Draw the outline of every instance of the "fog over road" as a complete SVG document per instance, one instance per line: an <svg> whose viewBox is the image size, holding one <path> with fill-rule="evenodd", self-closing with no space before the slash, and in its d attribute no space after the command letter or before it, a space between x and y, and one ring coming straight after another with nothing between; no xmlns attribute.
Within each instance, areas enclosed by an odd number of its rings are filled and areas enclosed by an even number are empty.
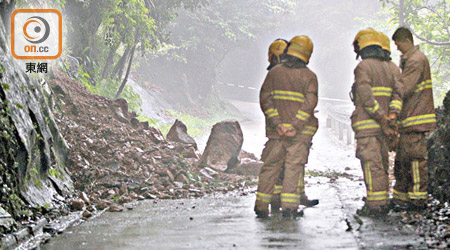
<svg viewBox="0 0 450 250"><path fill-rule="evenodd" d="M318 206L304 210L304 216L294 220L284 220L277 215L267 219L256 219L253 210L255 195L255 187L249 189L192 200L183 200L142 201L132 210L117 214L107 213L73 228L69 228L67 232L51 240L43 249L267 249L271 248L294 249L391 249L418 248L421 244L421 238L413 232L387 219L377 219L362 217L355 217L355 211L363 205L362 198L365 193L359 162L354 156L353 146L346 146L343 142L339 142L325 126L325 114L320 110L320 129L314 138L309 163L306 169L309 174L306 178L306 191L309 197L321 199ZM233 102L248 119L241 122L245 140L243 149L259 155L265 141L263 118L258 105L253 103Z"/></svg>

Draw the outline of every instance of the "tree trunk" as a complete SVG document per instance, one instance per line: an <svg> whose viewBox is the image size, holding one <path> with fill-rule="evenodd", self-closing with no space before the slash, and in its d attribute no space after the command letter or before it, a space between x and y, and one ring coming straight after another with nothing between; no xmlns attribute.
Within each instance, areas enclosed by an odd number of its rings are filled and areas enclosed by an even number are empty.
<svg viewBox="0 0 450 250"><path fill-rule="evenodd" d="M128 79L129 73L130 73L132 64L135 51L136 45L136 43L132 48L129 62L126 74L117 93L115 97L115 99L118 99L120 96L125 86Z"/></svg>
<svg viewBox="0 0 450 250"><path fill-rule="evenodd" d="M124 67L129 54L130 54L131 46L127 46L124 53L119 61L118 61L113 70L113 72L111 76L117 75L117 78L120 79L122 75L123 69Z"/></svg>
<svg viewBox="0 0 450 250"><path fill-rule="evenodd" d="M111 67L111 66L113 63L114 56L119 46L120 45L113 45L110 49L110 51L107 58L105 62L104 68L102 74L102 78L105 79L109 74Z"/></svg>

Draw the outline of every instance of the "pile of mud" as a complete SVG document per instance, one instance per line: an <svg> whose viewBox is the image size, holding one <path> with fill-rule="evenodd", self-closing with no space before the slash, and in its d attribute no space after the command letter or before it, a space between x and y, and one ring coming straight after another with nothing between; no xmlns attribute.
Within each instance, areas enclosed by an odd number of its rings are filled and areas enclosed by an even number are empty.
<svg viewBox="0 0 450 250"><path fill-rule="evenodd" d="M68 170L74 182L75 189L80 192L80 199L72 207L80 207L89 203L98 204L125 203L132 200L148 198L157 199L164 199L198 197L211 192L220 191L224 192L241 187L250 182L250 178L224 173L219 173L211 169L198 167L199 160L197 155L190 153L189 147L184 145L166 141L159 130L148 126L147 122L139 122L133 113L129 113L126 101L122 99L114 100L92 94L87 91L85 87L61 72L56 72L49 84L54 93L55 111L55 119L70 149L67 162ZM186 158L189 154L191 158Z"/></svg>

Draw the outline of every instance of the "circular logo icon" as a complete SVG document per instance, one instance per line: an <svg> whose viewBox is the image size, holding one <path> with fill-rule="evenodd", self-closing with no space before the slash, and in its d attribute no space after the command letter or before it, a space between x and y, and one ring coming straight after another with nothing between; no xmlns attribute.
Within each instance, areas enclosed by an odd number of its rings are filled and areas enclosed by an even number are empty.
<svg viewBox="0 0 450 250"><path fill-rule="evenodd" d="M23 32L26 40L31 43L36 44L42 43L43 42L49 37L50 33L50 27L48 23L44 18L38 16L35 16L28 18L26 22L23 27Z"/></svg>

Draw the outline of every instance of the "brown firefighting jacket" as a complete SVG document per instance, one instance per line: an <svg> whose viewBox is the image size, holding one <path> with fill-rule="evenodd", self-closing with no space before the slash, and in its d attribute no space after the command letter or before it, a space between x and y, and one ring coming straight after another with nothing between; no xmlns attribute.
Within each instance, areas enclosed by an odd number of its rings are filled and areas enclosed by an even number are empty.
<svg viewBox="0 0 450 250"><path fill-rule="evenodd" d="M354 71L355 77L355 81L352 87L353 100L355 109L351 116L352 126L355 133L355 138L359 138L369 136L374 136L382 133L380 122L383 116L392 113L400 113L402 106L403 87L398 69L393 63L373 58L368 58L359 63Z"/></svg>
<svg viewBox="0 0 450 250"><path fill-rule="evenodd" d="M280 124L284 124L287 126L294 126L297 131L297 135L291 139L296 140L308 138L311 140L318 128L318 121L314 114L314 109L317 105L318 101L318 83L316 75L307 67L303 64L296 62L287 62L278 65L269 71L263 84L260 93L260 102L261 108L265 115L266 121L266 136L270 139L282 139L276 131L276 127Z"/></svg>
<svg viewBox="0 0 450 250"><path fill-rule="evenodd" d="M401 56L401 66L405 93L404 95L403 108L399 118L400 124L400 130L402 133L415 132L424 132L433 130L436 125L436 120L433 97L431 76L429 62L425 55L420 51L418 46L417 46Z"/></svg>

